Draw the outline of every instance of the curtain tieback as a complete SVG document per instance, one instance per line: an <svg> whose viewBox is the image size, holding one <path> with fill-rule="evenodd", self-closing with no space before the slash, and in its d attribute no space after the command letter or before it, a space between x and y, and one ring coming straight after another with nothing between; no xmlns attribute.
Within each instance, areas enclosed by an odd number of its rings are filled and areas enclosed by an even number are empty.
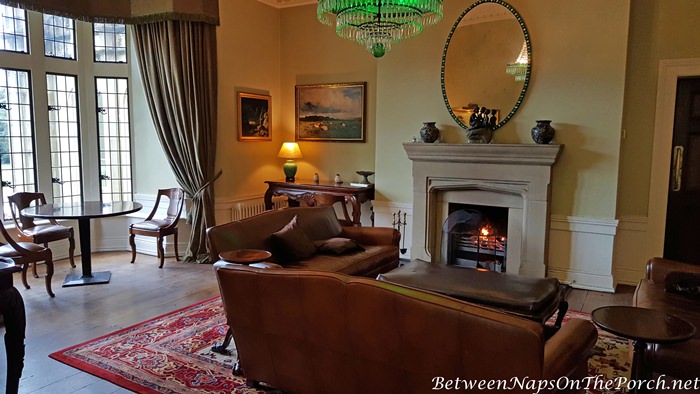
<svg viewBox="0 0 700 394"><path fill-rule="evenodd" d="M222 175L222 170L219 170L219 172L206 182L192 195L192 199L201 198L205 190L215 181ZM189 210L187 214L186 221L187 224L192 224L193 219L192 214L192 210Z"/></svg>
<svg viewBox="0 0 700 394"><path fill-rule="evenodd" d="M201 196L208 187L222 175L222 170L218 170L220 171L205 183L193 194L192 198L200 198Z"/></svg>

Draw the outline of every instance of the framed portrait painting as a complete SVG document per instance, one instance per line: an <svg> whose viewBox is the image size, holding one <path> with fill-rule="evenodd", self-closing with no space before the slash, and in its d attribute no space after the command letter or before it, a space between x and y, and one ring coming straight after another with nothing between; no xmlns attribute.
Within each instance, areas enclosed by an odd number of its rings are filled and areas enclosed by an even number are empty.
<svg viewBox="0 0 700 394"><path fill-rule="evenodd" d="M296 119L296 139L308 141L357 142L365 142L365 82L358 83L345 83L306 85L297 85L295 97Z"/></svg>
<svg viewBox="0 0 700 394"><path fill-rule="evenodd" d="M240 92L238 92L238 140L243 141L271 141L271 127L272 123L271 114L271 96Z"/></svg>

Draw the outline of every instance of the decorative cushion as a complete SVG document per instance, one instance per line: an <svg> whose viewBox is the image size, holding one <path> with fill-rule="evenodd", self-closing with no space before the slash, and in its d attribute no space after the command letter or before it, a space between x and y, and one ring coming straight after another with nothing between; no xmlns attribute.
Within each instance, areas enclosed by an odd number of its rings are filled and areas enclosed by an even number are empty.
<svg viewBox="0 0 700 394"><path fill-rule="evenodd" d="M132 224L130 228L142 230L157 231L164 227L166 227L172 224L172 220L164 219L151 219L153 220L148 220Z"/></svg>
<svg viewBox="0 0 700 394"><path fill-rule="evenodd" d="M330 239L315 241L314 243L316 246L319 253L331 254L340 255L351 252L358 251L364 251L364 248L355 241L348 238L335 237Z"/></svg>
<svg viewBox="0 0 700 394"><path fill-rule="evenodd" d="M677 271L673 271L668 273L665 279L665 290L670 293L679 294L691 298L700 299L700 274Z"/></svg>
<svg viewBox="0 0 700 394"><path fill-rule="evenodd" d="M290 222L281 229L271 235L271 239L280 260L289 261L295 261L302 260L312 257L316 252L316 247L314 244L304 232L297 224L297 216L295 215Z"/></svg>

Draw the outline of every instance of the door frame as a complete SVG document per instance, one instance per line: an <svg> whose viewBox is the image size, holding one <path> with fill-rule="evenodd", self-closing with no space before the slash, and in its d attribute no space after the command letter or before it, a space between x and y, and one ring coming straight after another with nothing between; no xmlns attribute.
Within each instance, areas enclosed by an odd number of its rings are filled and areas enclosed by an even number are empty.
<svg viewBox="0 0 700 394"><path fill-rule="evenodd" d="M670 179L670 169L677 84L677 80L681 77L700 76L700 58L689 58L687 59L676 59L660 60L659 68L652 157L647 226L647 256L652 257L663 257L668 198L668 187Z"/></svg>

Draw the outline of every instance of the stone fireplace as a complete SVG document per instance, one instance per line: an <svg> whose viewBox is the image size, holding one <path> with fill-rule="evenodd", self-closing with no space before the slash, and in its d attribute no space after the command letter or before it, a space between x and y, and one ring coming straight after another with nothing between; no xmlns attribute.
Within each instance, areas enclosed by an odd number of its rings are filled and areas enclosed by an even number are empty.
<svg viewBox="0 0 700 394"><path fill-rule="evenodd" d="M551 170L563 146L559 145L512 144L446 144L404 143L404 148L413 164L413 237L411 257L436 262L444 262L441 251L443 243L443 225L451 211L450 205L459 205L495 207L507 210L506 220L507 246L505 252L506 272L536 277L544 277L546 272Z"/></svg>

